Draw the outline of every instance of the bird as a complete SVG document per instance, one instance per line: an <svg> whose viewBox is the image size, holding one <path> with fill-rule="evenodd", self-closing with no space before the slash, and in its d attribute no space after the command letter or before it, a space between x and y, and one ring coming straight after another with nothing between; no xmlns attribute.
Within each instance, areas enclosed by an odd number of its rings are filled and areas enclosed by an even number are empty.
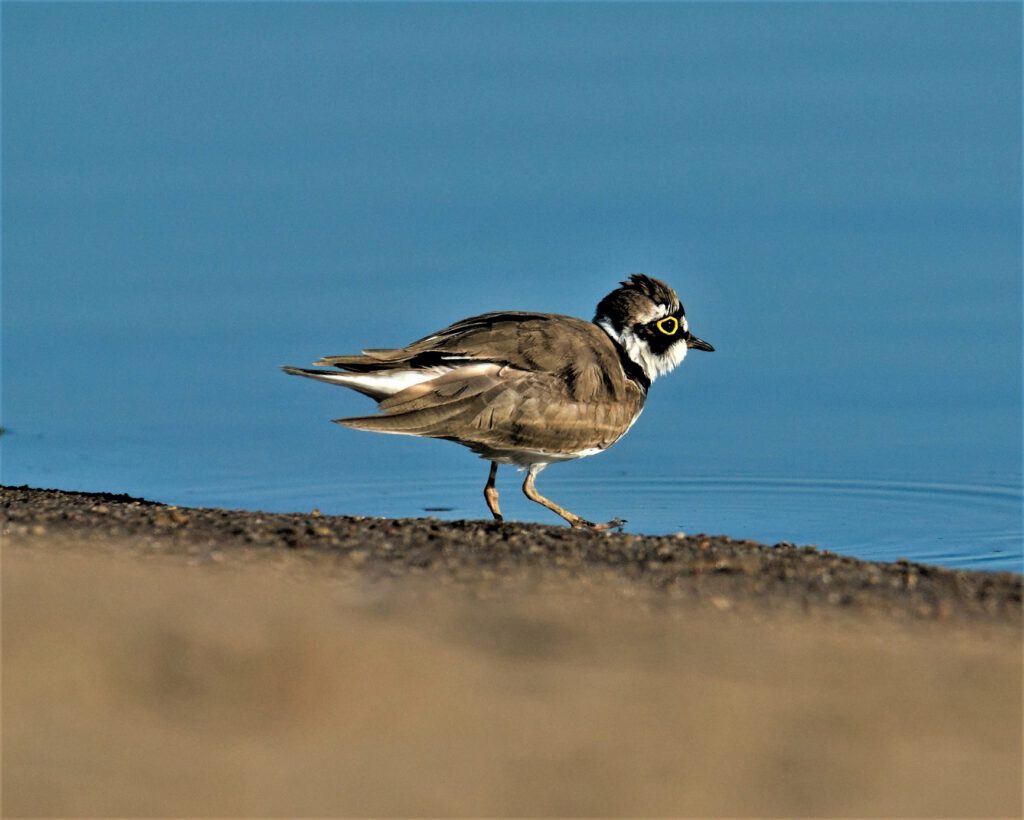
<svg viewBox="0 0 1024 820"><path fill-rule="evenodd" d="M483 494L494 520L503 521L496 482L498 464L514 465L527 472L521 488L526 497L560 516L573 527L594 530L622 529L623 518L595 524L538 493L535 478L548 465L601 453L625 435L640 416L652 383L681 364L690 350L715 351L713 346L690 332L683 304L668 283L636 272L598 302L593 321L557 314L499 310L467 318L398 349L364 349L361 354L322 357L310 368L283 366L284 372L346 387L376 400L379 413L333 420L356 430L444 439L461 444L491 463Z"/></svg>

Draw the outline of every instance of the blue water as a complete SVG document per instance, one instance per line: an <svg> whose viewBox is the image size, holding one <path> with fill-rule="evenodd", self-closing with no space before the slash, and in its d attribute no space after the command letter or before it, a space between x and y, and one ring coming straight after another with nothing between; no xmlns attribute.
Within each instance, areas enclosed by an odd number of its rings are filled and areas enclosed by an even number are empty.
<svg viewBox="0 0 1024 820"><path fill-rule="evenodd" d="M807 543L873 559L905 557L956 566L1021 570L1021 6L1017 4L4 4L2 8L3 84L3 482L134 494L174 503L375 515L482 517L486 464L453 444L346 431L328 420L370 411L363 396L282 375L277 365L410 341L466 315L493 309L549 310L591 318L596 301L629 272L644 271L672 282L683 297L694 332L717 346L654 385L645 415L625 439L600 457L550 468L539 480L541 490L587 518L625 517L636 532L702 531ZM519 476L507 467L498 477L507 514L520 520L557 520L518 494Z"/></svg>

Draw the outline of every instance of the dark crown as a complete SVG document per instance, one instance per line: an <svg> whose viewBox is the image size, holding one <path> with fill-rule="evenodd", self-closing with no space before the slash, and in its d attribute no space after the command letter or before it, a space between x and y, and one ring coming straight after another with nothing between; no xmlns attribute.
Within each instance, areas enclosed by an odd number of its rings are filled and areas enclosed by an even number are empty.
<svg viewBox="0 0 1024 820"><path fill-rule="evenodd" d="M631 324L640 316L650 313L655 306L665 305L671 313L684 311L674 290L664 282L644 274L631 274L626 281L621 282L621 286L604 297L597 306L595 320L608 319L617 330Z"/></svg>

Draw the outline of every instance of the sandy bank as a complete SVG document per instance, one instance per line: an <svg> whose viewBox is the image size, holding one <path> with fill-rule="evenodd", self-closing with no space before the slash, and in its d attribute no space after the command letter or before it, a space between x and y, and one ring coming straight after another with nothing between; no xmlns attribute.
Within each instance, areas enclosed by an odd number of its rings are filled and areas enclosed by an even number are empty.
<svg viewBox="0 0 1024 820"><path fill-rule="evenodd" d="M1020 575L953 572L910 564L878 565L788 546L773 547L708 537L662 538L575 533L565 529L477 522L395 521L178 509L130 499L5 488L0 495L3 523L3 791L5 815L349 816L642 815L681 816L1019 816L1021 812L1021 716Z"/></svg>

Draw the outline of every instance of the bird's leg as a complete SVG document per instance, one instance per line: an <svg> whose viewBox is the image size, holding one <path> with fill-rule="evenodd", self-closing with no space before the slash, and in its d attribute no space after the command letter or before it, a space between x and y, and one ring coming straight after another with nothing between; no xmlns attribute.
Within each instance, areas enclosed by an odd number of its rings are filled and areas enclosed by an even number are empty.
<svg viewBox="0 0 1024 820"><path fill-rule="evenodd" d="M542 505L567 521L572 527L596 530L603 530L620 528L624 525L625 521L621 519L617 519L601 524L596 524L580 517L540 494L535 487L535 480L538 470L537 466L531 466L528 470L527 475L522 488L525 495L531 500Z"/></svg>
<svg viewBox="0 0 1024 820"><path fill-rule="evenodd" d="M499 521L503 521L503 517L499 505L499 494L495 484L498 465L497 462L491 462L491 465L488 479L484 489L484 496L487 504L495 520Z"/></svg>

